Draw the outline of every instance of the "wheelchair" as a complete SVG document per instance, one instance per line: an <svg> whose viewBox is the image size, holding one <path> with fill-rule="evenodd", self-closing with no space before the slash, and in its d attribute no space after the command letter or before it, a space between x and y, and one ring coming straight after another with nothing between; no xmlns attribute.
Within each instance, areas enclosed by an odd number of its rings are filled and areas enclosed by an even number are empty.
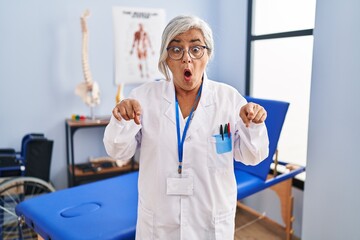
<svg viewBox="0 0 360 240"><path fill-rule="evenodd" d="M29 227L24 224L21 218L16 215L15 210L16 205L23 201L37 196L56 191L49 181L51 158L53 146L53 141L48 139L41 133L31 133L24 136L21 143L21 150L18 152L13 149L0 149L0 239L13 240L30 239L28 240L37 239L37 234Z"/></svg>

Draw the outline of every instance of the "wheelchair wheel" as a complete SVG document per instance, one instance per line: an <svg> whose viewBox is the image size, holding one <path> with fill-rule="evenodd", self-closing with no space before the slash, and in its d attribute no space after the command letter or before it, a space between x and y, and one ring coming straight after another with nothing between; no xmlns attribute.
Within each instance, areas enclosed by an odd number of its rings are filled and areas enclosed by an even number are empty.
<svg viewBox="0 0 360 240"><path fill-rule="evenodd" d="M15 208L17 204L30 198L34 197L51 192L56 190L48 183L40 179L31 177L18 177L16 178L12 178L5 181L0 184L0 239L13 240L26 239L30 240L37 239L37 235L32 229L28 227L24 224L20 224L20 221L18 217L15 212Z"/></svg>

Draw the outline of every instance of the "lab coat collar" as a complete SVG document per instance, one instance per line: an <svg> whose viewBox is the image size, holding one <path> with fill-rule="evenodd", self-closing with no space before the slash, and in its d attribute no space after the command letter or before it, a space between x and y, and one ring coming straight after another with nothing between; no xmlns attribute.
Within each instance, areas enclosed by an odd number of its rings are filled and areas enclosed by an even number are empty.
<svg viewBox="0 0 360 240"><path fill-rule="evenodd" d="M205 73L204 75L203 84L201 96L200 101L196 110L193 118L190 125L187 135L187 137L190 137L192 133L198 129L203 126L204 122L206 122L208 118L210 112L212 108L208 107L214 104L214 90L209 83L210 80L207 77ZM172 80L164 84L163 92L163 96L164 100L167 104L164 114L174 125L176 124L175 107L175 88Z"/></svg>

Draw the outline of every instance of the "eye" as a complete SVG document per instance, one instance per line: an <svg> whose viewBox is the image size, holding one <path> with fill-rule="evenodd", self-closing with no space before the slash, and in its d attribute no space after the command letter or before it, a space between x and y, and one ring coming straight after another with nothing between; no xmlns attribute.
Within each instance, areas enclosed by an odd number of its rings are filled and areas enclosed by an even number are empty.
<svg viewBox="0 0 360 240"><path fill-rule="evenodd" d="M191 52L194 54L199 54L201 52L202 48L199 46L193 46L195 47L191 47Z"/></svg>
<svg viewBox="0 0 360 240"><path fill-rule="evenodd" d="M171 47L170 49L174 54L178 54L182 52L182 49L179 47Z"/></svg>

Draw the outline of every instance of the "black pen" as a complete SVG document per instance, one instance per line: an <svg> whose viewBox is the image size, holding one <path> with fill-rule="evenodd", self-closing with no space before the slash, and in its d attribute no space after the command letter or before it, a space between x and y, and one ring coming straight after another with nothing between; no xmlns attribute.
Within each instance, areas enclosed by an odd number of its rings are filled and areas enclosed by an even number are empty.
<svg viewBox="0 0 360 240"><path fill-rule="evenodd" d="M222 136L222 140L224 140L224 136L223 127L221 123L220 125L220 135Z"/></svg>

